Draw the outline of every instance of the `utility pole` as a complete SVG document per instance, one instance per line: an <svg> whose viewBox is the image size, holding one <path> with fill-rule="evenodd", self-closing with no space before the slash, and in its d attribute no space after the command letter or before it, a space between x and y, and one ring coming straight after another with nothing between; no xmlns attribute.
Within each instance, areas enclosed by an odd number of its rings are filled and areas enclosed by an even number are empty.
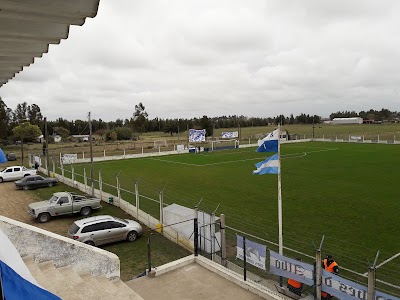
<svg viewBox="0 0 400 300"><path fill-rule="evenodd" d="M48 136L47 121L47 117L44 117L45 133L45 150L46 160L47 172L47 176L50 176L50 169L49 158L48 141Z"/></svg>
<svg viewBox="0 0 400 300"><path fill-rule="evenodd" d="M90 171L91 189L91 195L94 196L94 182L93 175L94 177L93 164L93 154L92 135L92 131L91 116L91 112L88 113L89 131L90 150Z"/></svg>
<svg viewBox="0 0 400 300"><path fill-rule="evenodd" d="M312 126L313 130L312 134L312 138L314 141L314 131L315 127L314 122L314 116L313 119L313 128Z"/></svg>

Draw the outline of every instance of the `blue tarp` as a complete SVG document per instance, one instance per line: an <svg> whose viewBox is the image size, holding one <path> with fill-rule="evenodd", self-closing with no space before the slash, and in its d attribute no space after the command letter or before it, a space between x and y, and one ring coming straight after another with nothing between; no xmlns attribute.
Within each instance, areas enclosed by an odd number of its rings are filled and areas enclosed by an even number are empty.
<svg viewBox="0 0 400 300"><path fill-rule="evenodd" d="M8 162L7 161L7 160L4 154L4 153L0 147L0 163Z"/></svg>

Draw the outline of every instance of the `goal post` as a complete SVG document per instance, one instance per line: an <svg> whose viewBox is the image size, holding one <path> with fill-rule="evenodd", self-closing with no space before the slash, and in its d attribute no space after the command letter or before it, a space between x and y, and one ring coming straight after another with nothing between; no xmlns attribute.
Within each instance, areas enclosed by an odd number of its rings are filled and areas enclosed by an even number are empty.
<svg viewBox="0 0 400 300"><path fill-rule="evenodd" d="M239 141L235 139L229 139L225 140L219 140L211 141L211 151L222 150L228 149L232 149L239 148Z"/></svg>

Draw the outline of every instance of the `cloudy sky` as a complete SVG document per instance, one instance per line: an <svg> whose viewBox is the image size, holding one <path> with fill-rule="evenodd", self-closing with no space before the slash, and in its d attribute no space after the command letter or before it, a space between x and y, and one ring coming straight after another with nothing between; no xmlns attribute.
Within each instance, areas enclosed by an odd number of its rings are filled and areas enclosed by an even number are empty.
<svg viewBox="0 0 400 300"><path fill-rule="evenodd" d="M60 117L71 119L84 119L90 110L94 119L112 120L130 118L137 103L143 102L150 118L186 118L207 116L236 115L263 117L304 113L325 116L339 110L387 109L399 111L400 81L400 1L337 0L333 1L262 0L195 0L100 0L98 15L93 19L88 19L82 27L72 25L68 39L50 47L49 53L40 58L0 89L0 95L9 108L15 109L18 102L37 103L50 121Z"/></svg>

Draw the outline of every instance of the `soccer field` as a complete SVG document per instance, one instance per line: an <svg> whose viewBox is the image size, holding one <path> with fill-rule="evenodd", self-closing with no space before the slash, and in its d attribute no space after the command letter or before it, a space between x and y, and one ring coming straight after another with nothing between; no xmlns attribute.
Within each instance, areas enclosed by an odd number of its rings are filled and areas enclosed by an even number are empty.
<svg viewBox="0 0 400 300"><path fill-rule="evenodd" d="M398 184L400 180L399 170L400 162L399 145L370 144L328 143L307 142L309 143L283 144L281 148L282 168L283 230L284 245L311 255L314 253L313 240L317 245L325 234L324 252L332 252L341 258L341 263L351 265L361 273L367 272L366 259L373 260L377 251L381 250L378 263L391 258L400 252L400 239L398 234L400 205ZM278 242L277 185L277 175L251 175L256 163L265 159L271 153L257 153L253 147L197 154L187 154L95 163L95 175L101 168L104 182L115 185L115 176L119 174L122 189L134 191L134 180L141 178L139 186L140 194L157 200L159 191L164 189L164 202L169 204L178 203L192 208L203 198L200 209L210 213L218 207L217 214L226 214L227 225L269 241ZM395 283L399 284L400 272L398 256L380 268L395 268L397 273ZM147 208L158 218L158 204L149 204ZM123 192L121 197L134 204L134 194ZM83 174L82 166L75 166L75 172ZM115 190L108 187L108 191L116 194ZM86 174L90 168L86 165ZM147 207L141 203L141 209Z"/></svg>

